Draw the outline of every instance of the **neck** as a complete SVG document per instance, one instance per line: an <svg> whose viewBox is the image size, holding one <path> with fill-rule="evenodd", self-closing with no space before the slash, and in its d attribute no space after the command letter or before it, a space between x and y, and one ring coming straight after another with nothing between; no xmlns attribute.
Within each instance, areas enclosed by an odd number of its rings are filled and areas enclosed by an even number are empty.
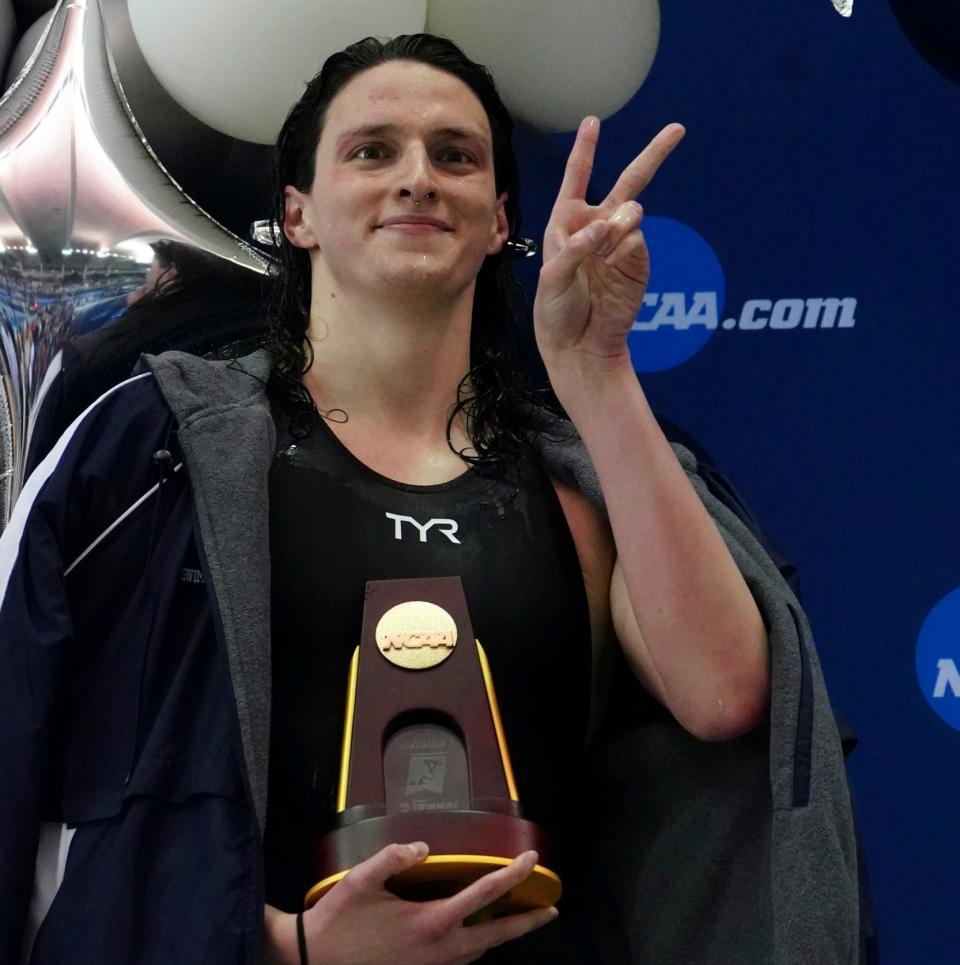
<svg viewBox="0 0 960 965"><path fill-rule="evenodd" d="M341 409L353 423L371 423L424 437L445 434L446 421L457 396L458 385L470 367L470 339L474 285L461 292L445 296L436 292L398 291L386 297L381 293L351 293L349 297L315 270L308 333L314 360L304 380L321 411Z"/></svg>

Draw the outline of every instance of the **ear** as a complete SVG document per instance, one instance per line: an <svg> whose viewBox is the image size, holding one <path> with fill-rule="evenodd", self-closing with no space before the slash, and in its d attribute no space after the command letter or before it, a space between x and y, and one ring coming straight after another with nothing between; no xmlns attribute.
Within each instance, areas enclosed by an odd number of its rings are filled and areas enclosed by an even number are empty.
<svg viewBox="0 0 960 965"><path fill-rule="evenodd" d="M497 199L496 218L487 252L488 255L496 254L500 252L509 235L509 227L505 209L505 205L509 195L504 191Z"/></svg>
<svg viewBox="0 0 960 965"><path fill-rule="evenodd" d="M284 234L293 246L305 249L311 249L317 247L318 243L309 223L308 211L310 201L309 197L291 185L287 185L284 190L285 200L285 213L283 225Z"/></svg>

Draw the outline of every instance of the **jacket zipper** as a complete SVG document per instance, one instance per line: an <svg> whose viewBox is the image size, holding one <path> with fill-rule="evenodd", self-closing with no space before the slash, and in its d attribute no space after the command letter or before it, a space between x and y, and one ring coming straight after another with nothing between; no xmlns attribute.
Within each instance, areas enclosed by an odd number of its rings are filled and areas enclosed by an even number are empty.
<svg viewBox="0 0 960 965"><path fill-rule="evenodd" d="M158 524L166 484L173 476L175 470L173 457L169 449L170 441L173 431L173 417L169 416L163 448L154 452L152 457L159 470L159 475L147 549L143 591L150 599L150 616L139 670L136 701L136 713L133 737L130 748L124 782L125 787L130 783L137 758L139 738L142 720L142 703L146 672L159 606L157 594L152 593L156 567L154 561Z"/></svg>

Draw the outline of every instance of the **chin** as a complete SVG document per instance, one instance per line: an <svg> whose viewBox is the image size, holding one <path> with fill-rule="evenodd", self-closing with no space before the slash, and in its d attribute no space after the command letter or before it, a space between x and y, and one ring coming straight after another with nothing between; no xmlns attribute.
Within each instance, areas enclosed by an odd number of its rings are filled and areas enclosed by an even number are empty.
<svg viewBox="0 0 960 965"><path fill-rule="evenodd" d="M431 294L439 294L447 292L461 291L474 280L478 271L472 272L461 262L453 263L448 259L436 259L422 253L411 253L406 257L393 259L387 264L382 264L378 273L381 279L396 289L409 292L420 291Z"/></svg>

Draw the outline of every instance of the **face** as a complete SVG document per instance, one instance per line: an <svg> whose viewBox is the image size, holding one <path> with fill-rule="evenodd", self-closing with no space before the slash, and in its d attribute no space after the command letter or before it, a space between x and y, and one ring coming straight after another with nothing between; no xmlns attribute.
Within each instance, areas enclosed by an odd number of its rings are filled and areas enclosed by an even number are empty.
<svg viewBox="0 0 960 965"><path fill-rule="evenodd" d="M504 204L506 196L496 194L490 127L484 109L470 88L452 75L420 63L397 61L370 68L349 81L331 102L316 152L314 182L308 193L287 187L285 233L294 245L310 250L313 272L338 290L397 293L414 288L455 295L470 288L486 256L500 251L508 233Z"/></svg>
<svg viewBox="0 0 960 965"><path fill-rule="evenodd" d="M134 304L147 294L157 289L160 285L173 280L177 275L177 269L175 265L162 266L157 256L154 256L147 271L144 282L141 286L127 294L127 306Z"/></svg>

